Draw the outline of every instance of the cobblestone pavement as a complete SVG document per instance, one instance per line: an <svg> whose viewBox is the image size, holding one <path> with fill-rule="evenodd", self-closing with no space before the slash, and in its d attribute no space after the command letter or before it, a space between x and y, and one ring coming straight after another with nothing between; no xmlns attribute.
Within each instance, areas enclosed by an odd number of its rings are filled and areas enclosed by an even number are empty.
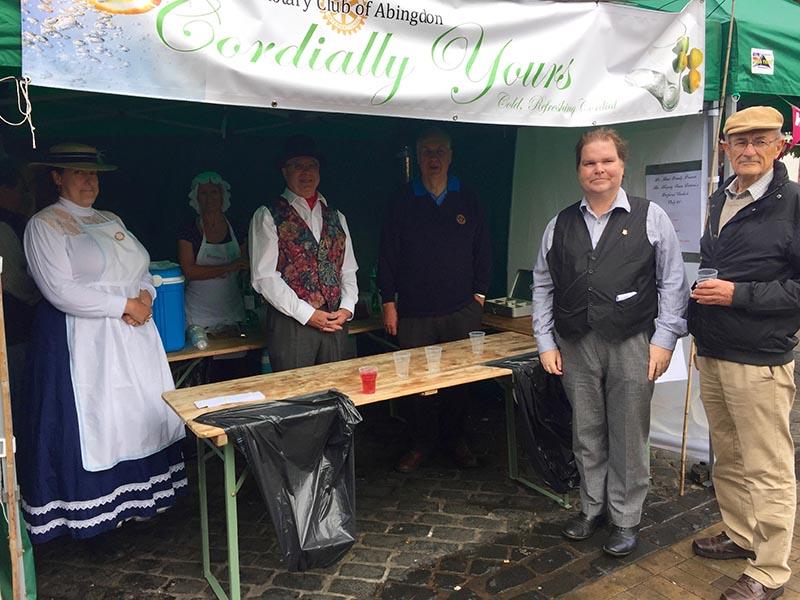
<svg viewBox="0 0 800 600"><path fill-rule="evenodd" d="M651 554L633 564L621 568L606 576L562 596L561 600L718 600L721 593L736 581L747 565L745 559L725 560L712 560L695 556L691 548L692 538L687 538L670 547ZM785 592L781 600L800 600L800 577L797 573L800 568L800 539L795 535L789 563L795 573L785 585ZM699 538L719 534L725 527L720 523L698 533Z"/></svg>
<svg viewBox="0 0 800 600"><path fill-rule="evenodd" d="M540 599L556 597L603 578L672 545L719 521L720 517L712 491L692 485L684 497L678 498L678 456L658 449L652 452L652 487L646 501L639 549L621 560L606 556L600 548L603 534L583 543L569 543L558 534L569 513L545 498L510 482L506 477L504 411L498 388L480 385L470 413L470 442L482 461L478 469L459 471L444 457L436 457L411 476L392 472L391 466L404 450L407 436L403 423L389 417L386 405L367 407L357 431L356 457L358 541L337 566L300 573L288 573L280 563L272 525L254 482L248 478L238 496L243 598L322 600L369 599L401 600ZM149 523L132 523L103 537L100 545L57 540L35 548L39 595L42 600L163 599L214 598L201 573L199 525L195 462L189 459L190 490L177 506ZM216 573L224 580L225 545L221 466L209 465L212 554ZM800 416L793 414L793 430L800 433Z"/></svg>

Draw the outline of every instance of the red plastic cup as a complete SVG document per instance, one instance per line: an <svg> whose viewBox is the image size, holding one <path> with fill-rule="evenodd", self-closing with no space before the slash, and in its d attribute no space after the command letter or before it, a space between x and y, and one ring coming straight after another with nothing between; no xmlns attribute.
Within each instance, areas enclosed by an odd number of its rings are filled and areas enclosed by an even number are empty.
<svg viewBox="0 0 800 600"><path fill-rule="evenodd" d="M376 390L376 383L378 372L377 368L373 366L365 366L359 368L359 372L362 386L362 393L367 394L373 394Z"/></svg>

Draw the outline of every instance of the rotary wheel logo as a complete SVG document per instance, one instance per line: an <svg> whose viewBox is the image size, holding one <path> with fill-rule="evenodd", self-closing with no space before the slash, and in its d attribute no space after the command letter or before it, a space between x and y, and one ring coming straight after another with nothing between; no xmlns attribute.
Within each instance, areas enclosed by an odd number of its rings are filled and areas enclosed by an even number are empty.
<svg viewBox="0 0 800 600"><path fill-rule="evenodd" d="M350 35L360 30L366 21L366 8L367 0L356 0L333 2L329 0L327 6L336 5L339 10L327 10L320 8L320 12L328 26L339 34ZM321 2L318 4L325 4Z"/></svg>

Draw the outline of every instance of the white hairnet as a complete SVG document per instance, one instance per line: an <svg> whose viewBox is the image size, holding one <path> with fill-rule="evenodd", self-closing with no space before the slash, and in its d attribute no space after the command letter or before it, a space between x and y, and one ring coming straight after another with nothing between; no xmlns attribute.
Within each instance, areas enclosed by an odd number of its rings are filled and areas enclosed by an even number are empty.
<svg viewBox="0 0 800 600"><path fill-rule="evenodd" d="M230 184L221 177L218 172L210 171L205 171L195 176L190 185L190 191L188 197L190 198L189 205L200 215L200 208L197 199L197 192L199 184L209 183L213 183L220 186L222 197L222 213L226 212L230 206Z"/></svg>

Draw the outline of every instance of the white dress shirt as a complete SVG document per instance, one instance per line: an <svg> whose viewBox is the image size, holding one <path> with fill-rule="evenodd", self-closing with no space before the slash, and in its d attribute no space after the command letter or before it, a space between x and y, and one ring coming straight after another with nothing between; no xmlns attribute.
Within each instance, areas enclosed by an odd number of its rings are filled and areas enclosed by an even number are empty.
<svg viewBox="0 0 800 600"><path fill-rule="evenodd" d="M265 206L260 206L256 211L251 221L248 238L249 249L251 260L251 278L253 288L263 296L269 304L281 312L305 325L314 313L315 308L300 298L282 278L281 273L277 271L278 251L278 232L270 210ZM358 267L354 254L351 237L344 215L337 211L346 238L346 242L341 277L341 293L340 308L349 310L354 315L358 294L356 275ZM282 195L310 229L316 241L320 240L323 222L321 203L327 205L326 200L320 192L314 208L310 209L307 201L286 188Z"/></svg>

